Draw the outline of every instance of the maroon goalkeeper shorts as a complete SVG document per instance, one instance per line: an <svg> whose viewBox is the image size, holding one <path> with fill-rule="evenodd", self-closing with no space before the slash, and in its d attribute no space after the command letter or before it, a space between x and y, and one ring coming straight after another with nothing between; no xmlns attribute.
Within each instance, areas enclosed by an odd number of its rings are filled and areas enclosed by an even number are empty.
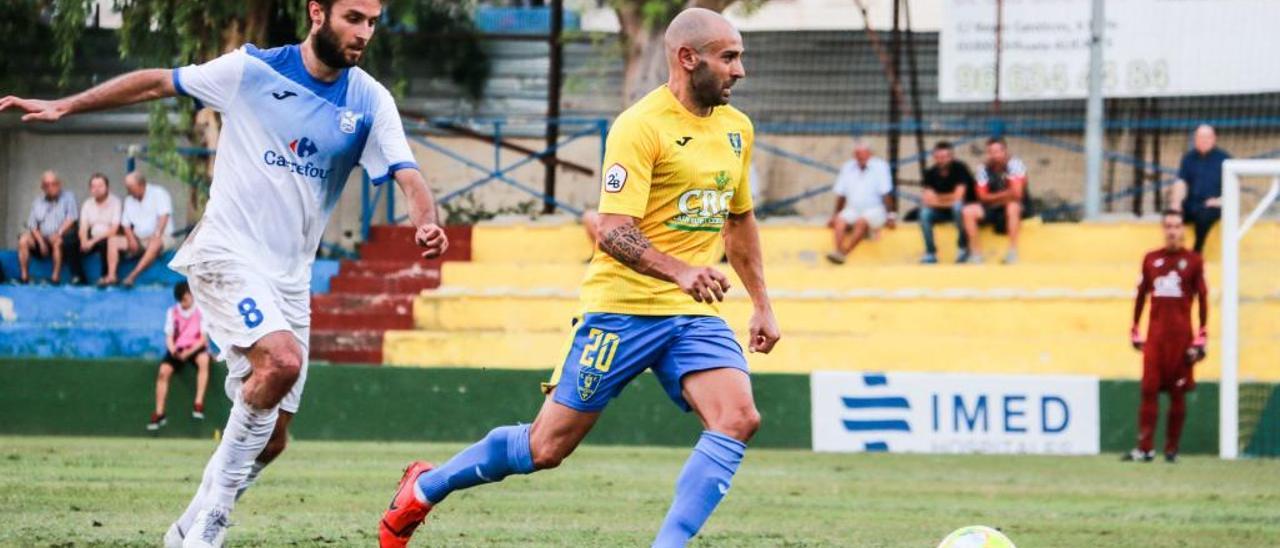
<svg viewBox="0 0 1280 548"><path fill-rule="evenodd" d="M1195 386L1193 367L1187 362L1187 351L1193 342L1189 338L1177 337L1175 341L1167 337L1162 340L1148 340L1144 346L1142 387L1143 391L1169 391L1173 390L1192 391Z"/></svg>

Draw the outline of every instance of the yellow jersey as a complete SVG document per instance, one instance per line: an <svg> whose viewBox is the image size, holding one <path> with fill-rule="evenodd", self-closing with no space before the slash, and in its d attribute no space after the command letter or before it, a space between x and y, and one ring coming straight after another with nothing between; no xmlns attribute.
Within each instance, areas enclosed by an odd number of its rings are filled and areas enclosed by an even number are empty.
<svg viewBox="0 0 1280 548"><path fill-rule="evenodd" d="M723 248L720 233L729 214L741 214L753 209L748 177L754 133L749 117L729 105L715 107L709 116L699 117L688 111L664 84L621 113L607 134L599 212L603 214L621 214L638 218L638 228L658 250L694 266L709 266L719 262ZM638 273L601 250L594 254L581 289L582 311L645 315L717 315L718 307L712 303L699 303L681 291L676 284Z"/></svg>

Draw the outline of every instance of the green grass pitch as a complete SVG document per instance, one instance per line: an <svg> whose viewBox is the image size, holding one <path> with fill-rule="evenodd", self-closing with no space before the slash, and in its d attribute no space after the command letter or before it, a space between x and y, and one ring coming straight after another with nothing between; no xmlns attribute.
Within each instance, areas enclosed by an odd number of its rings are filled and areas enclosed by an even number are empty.
<svg viewBox="0 0 1280 548"><path fill-rule="evenodd" d="M964 525L983 524L1001 528L1021 547L1128 546L1280 546L1280 461L1225 462L1206 457L1187 458L1177 465L1119 463L1115 457L960 456L815 454L801 451L752 450L731 491L693 546L881 546L932 547L948 532ZM161 535L191 496L213 443L207 440L0 437L0 546L158 546ZM665 514L674 481L689 449L587 446L558 469L453 494L417 533L415 546L646 546ZM405 463L416 457L442 460L461 447L449 444L296 442L237 507L227 544L237 546L374 546L376 524Z"/></svg>

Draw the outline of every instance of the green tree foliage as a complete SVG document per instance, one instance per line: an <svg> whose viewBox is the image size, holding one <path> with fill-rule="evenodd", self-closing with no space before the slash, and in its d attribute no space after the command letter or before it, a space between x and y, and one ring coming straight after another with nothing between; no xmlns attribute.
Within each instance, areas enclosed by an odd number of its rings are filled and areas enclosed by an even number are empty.
<svg viewBox="0 0 1280 548"><path fill-rule="evenodd" d="M613 7L619 18L624 56L624 101L629 104L659 84L665 77L666 68L663 50L662 37L669 22L682 10L693 7L699 7L721 12L735 3L741 4L749 12L757 9L769 0L610 0L609 4Z"/></svg>
<svg viewBox="0 0 1280 548"><path fill-rule="evenodd" d="M208 61L247 42L268 48L304 39L310 28L306 0L114 0L112 8L121 14L122 24L118 32L119 55L133 65L144 67L173 67ZM479 98L489 74L489 64L470 19L473 2L454 0L384 0L384 17L361 65L399 96L407 92L408 75L441 76L453 81L472 98ZM0 45L47 42L51 62L61 73L61 85L66 86L94 4L93 0L0 0ZM186 181L204 184L211 164L208 158L184 157L178 153L178 143L182 138L195 145L212 149L216 136L216 118L212 118L215 131L195 125L197 118L191 101L151 103L148 159ZM9 79L18 60L0 59L0 78ZM48 28L30 23L43 17L49 21ZM21 89L3 80L6 89Z"/></svg>
<svg viewBox="0 0 1280 548"><path fill-rule="evenodd" d="M40 20L42 9L40 2L33 0L0 0L0 51L4 52L0 57L0 88L7 93L25 94L38 86L32 81L35 75L45 74L52 70L52 57L48 55L45 46L52 42L52 33L47 25L32 24Z"/></svg>

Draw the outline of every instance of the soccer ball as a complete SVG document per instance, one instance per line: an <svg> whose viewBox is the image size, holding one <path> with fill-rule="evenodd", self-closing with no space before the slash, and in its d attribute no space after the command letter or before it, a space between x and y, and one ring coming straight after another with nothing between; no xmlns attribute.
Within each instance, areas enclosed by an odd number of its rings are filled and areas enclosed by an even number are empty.
<svg viewBox="0 0 1280 548"><path fill-rule="evenodd" d="M967 526L953 532L939 543L938 548L1016 548L1013 542L1000 532L992 528L984 526Z"/></svg>

